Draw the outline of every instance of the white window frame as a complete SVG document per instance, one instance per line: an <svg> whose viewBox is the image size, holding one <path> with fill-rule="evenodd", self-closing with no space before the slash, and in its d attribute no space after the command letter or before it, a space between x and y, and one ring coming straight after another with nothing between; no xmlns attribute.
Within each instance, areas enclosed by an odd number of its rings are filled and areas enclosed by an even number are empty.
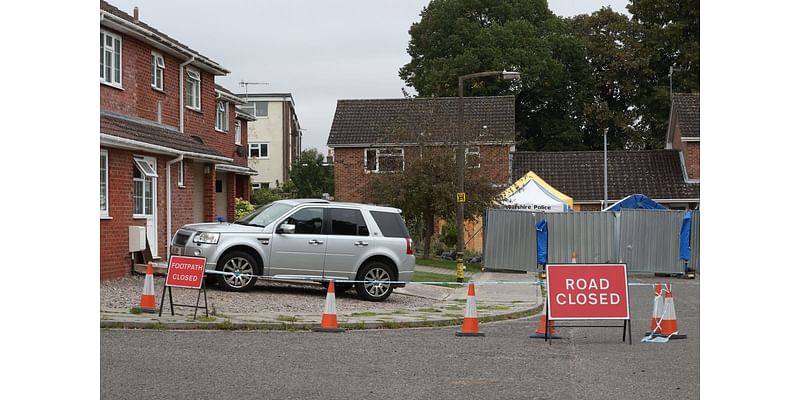
<svg viewBox="0 0 800 400"><path fill-rule="evenodd" d="M242 144L241 136L241 121L237 120L235 122L235 131L234 142L237 146Z"/></svg>
<svg viewBox="0 0 800 400"><path fill-rule="evenodd" d="M392 147L390 148L366 148L364 151L364 171L368 173L395 173L404 171L404 148L400 147ZM401 158L401 168L398 170L381 170L380 163L381 165L381 159L386 159L389 158ZM375 162L375 166L372 170L368 164L368 155L370 152L374 152ZM396 153L399 149L399 154Z"/></svg>
<svg viewBox="0 0 800 400"><path fill-rule="evenodd" d="M199 71L187 67L186 74L186 91L185 95L186 99L186 107L197 111L201 110L201 75Z"/></svg>
<svg viewBox="0 0 800 400"><path fill-rule="evenodd" d="M179 163L178 183L177 183L179 187L185 187L185 180L184 182L185 176L185 162L182 158Z"/></svg>
<svg viewBox="0 0 800 400"><path fill-rule="evenodd" d="M156 172L146 159L139 156L134 156L134 166L140 171L143 176L142 178L133 177L134 189L138 183L142 185L142 196L141 213L137 213L136 210L137 206L134 199L134 210L133 217L144 217L148 215L155 214L155 204L153 204L153 208L148 214L145 206L147 201L145 186L151 185L151 197L155 198L156 185L154 179L158 177ZM133 194L135 198L135 189Z"/></svg>
<svg viewBox="0 0 800 400"><path fill-rule="evenodd" d="M261 159L269 159L269 153L270 149L269 142L260 142L256 143L249 143L248 158ZM261 145L266 145L266 155L263 154L261 150ZM259 153L258 156L252 156L252 150L257 149Z"/></svg>
<svg viewBox="0 0 800 400"><path fill-rule="evenodd" d="M229 125L228 109L229 109L227 102L223 101L217 101L217 107L216 118L215 129L220 132L227 132Z"/></svg>
<svg viewBox="0 0 800 400"><path fill-rule="evenodd" d="M121 36L101 29L100 34L101 45L100 48L101 55L100 68L100 82L104 84L120 88L122 87L122 40ZM110 39L112 44L107 44Z"/></svg>
<svg viewBox="0 0 800 400"><path fill-rule="evenodd" d="M475 169L480 168L480 146L465 146L465 164L467 168L473 168ZM473 157L476 161L474 164L470 165L470 157Z"/></svg>
<svg viewBox="0 0 800 400"><path fill-rule="evenodd" d="M269 116L269 101L259 100L252 100L239 107L243 111L257 118L264 118ZM259 115L257 112L258 107L257 103L265 103L265 112L263 115Z"/></svg>
<svg viewBox="0 0 800 400"><path fill-rule="evenodd" d="M109 218L109 192L108 169L109 162L108 159L108 151L100 149L100 159L101 163L100 170L101 175L100 176L101 181L100 184L100 194L101 198L100 209L100 218Z"/></svg>
<svg viewBox="0 0 800 400"><path fill-rule="evenodd" d="M152 71L151 86L152 88L160 91L164 91L164 79L165 61L163 55L156 52L151 52L151 67Z"/></svg>

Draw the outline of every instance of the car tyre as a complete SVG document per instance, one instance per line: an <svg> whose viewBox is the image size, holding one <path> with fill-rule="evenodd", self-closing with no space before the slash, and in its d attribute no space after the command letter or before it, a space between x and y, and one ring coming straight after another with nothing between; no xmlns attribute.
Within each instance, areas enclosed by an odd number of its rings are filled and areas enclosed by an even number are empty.
<svg viewBox="0 0 800 400"><path fill-rule="evenodd" d="M356 278L357 281L368 281L355 283L356 290L360 298L364 300L377 302L385 300L392 293L393 287L389 282L393 280L392 269L382 261L371 261L364 265L359 271Z"/></svg>
<svg viewBox="0 0 800 400"><path fill-rule="evenodd" d="M224 290L240 292L246 291L252 288L257 281L257 265L253 257L248 253L241 251L233 251L224 255L218 264L217 270L227 274L217 276L217 282Z"/></svg>

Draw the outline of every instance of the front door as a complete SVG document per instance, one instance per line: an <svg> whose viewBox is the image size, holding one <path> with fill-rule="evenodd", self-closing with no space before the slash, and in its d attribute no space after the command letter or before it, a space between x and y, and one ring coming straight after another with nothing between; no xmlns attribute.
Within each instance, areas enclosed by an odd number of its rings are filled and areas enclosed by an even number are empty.
<svg viewBox="0 0 800 400"><path fill-rule="evenodd" d="M295 226L295 231L291 233L275 233L272 237L270 245L271 249L269 272L271 276L284 275L301 275L306 277L321 278L322 274L327 243L327 236L322 234L323 220L323 207L307 207L296 211L289 217L277 225L279 227L284 224L290 224Z"/></svg>
<svg viewBox="0 0 800 400"><path fill-rule="evenodd" d="M146 219L146 234L148 243L153 257L158 257L157 222L157 216L155 211L157 202L157 195L156 191L157 183L157 164L155 158L149 157L135 156L134 160L133 183L134 189L133 194L134 212L133 219Z"/></svg>
<svg viewBox="0 0 800 400"><path fill-rule="evenodd" d="M227 221L228 209L228 174L217 171L215 184L216 208L216 217L221 217Z"/></svg>

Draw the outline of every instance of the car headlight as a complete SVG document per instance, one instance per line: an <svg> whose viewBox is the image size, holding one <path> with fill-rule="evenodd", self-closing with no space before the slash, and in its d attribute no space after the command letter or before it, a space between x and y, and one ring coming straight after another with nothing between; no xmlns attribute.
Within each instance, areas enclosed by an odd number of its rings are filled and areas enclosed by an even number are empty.
<svg viewBox="0 0 800 400"><path fill-rule="evenodd" d="M220 233L214 233L202 232L194 236L193 241L195 243L213 244L217 244L219 239Z"/></svg>

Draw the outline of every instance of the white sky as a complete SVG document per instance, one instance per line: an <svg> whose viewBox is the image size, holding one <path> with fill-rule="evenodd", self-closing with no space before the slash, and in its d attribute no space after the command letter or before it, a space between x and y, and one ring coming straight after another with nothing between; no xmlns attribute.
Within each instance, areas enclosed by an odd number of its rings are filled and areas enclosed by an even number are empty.
<svg viewBox="0 0 800 400"><path fill-rule="evenodd" d="M231 72L228 76L217 77L217 83L236 93L245 93L239 82L268 82L268 85L248 85L248 93L262 92L293 93L300 126L304 129L303 148L314 147L325 154L328 135L338 99L400 98L405 84L398 76L399 68L411 60L406 51L410 37L408 31L412 23L419 21L422 8L428 4L428 0L270 1L252 1L232 0L225 2L201 0L110 0L111 4L132 15L134 6L138 6L141 20L220 64ZM627 13L628 0L550 0L550 7L557 15L568 16L592 12L609 4L614 10ZM408 93L415 94L413 89L407 88Z"/></svg>

